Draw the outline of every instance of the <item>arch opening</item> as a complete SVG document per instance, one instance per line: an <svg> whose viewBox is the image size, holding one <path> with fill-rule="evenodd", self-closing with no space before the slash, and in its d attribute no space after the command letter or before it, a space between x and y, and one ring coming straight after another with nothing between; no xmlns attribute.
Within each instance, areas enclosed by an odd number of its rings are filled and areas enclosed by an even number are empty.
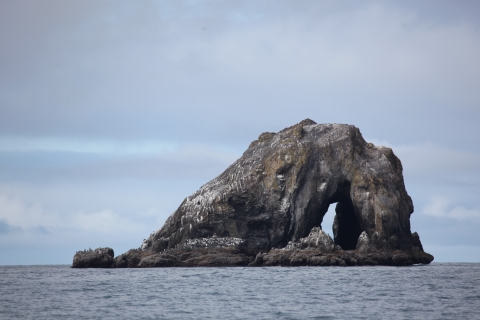
<svg viewBox="0 0 480 320"><path fill-rule="evenodd" d="M356 247L358 239L362 231L360 224L354 212L354 208L351 200L348 198L338 202L335 207L335 214L332 227L333 231L334 239L335 244L340 246L344 250L354 250Z"/></svg>
<svg viewBox="0 0 480 320"><path fill-rule="evenodd" d="M328 208L323 216L322 220L320 223L320 228L334 239L333 227L334 225L334 219L336 214L335 211L335 207L337 203L336 202L329 205Z"/></svg>
<svg viewBox="0 0 480 320"><path fill-rule="evenodd" d="M335 245L339 246L344 250L352 250L356 249L357 242L359 237L362 232L362 221L357 217L350 195L350 182L344 182L334 186L334 192L329 192L329 195L316 203L310 202L305 211L306 219L306 223L305 234L298 237L306 237L312 228L318 226L333 238ZM330 230L329 226L332 226Z"/></svg>

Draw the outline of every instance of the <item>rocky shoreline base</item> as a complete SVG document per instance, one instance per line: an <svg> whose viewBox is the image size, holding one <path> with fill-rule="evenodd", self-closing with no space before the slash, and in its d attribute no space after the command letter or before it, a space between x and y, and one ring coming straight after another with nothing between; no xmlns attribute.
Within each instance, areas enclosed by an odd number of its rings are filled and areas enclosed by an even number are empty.
<svg viewBox="0 0 480 320"><path fill-rule="evenodd" d="M140 249L133 249L114 258L114 251L110 248L102 248L80 251L75 254L72 267L77 268L141 268L164 267L183 267L256 266L371 266L379 265L390 266L407 266L415 264L428 264L433 260L433 256L418 249L406 252L400 250L390 251L383 251L371 249L369 237L364 233L360 236L355 250L343 250L333 242L330 236L316 226L307 237L297 242L291 242L284 248L278 249L274 248L267 252L250 255L245 250L242 242L237 239L215 237L204 239L196 239L186 246L170 249L160 253Z"/></svg>

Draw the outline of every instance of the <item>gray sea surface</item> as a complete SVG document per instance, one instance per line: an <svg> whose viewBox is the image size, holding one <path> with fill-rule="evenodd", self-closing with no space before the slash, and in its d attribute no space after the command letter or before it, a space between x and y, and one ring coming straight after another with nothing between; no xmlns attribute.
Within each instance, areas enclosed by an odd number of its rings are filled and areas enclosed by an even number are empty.
<svg viewBox="0 0 480 320"><path fill-rule="evenodd" d="M480 264L434 264L406 267L330 267L192 268L120 269L73 269L66 265L50 266L0 266L0 319L480 319Z"/></svg>

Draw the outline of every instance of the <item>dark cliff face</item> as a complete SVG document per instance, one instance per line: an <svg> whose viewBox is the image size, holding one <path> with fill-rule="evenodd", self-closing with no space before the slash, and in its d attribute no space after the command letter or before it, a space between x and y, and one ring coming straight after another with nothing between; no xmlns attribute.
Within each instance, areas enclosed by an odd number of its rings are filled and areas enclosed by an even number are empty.
<svg viewBox="0 0 480 320"><path fill-rule="evenodd" d="M423 252L418 236L412 236L410 228L410 216L413 211L412 201L404 186L401 163L390 148L376 146L364 140L356 126L340 124L318 124L308 119L277 133L263 133L249 147L241 157L219 176L209 182L183 201L179 208L169 217L163 227L152 235L142 244L141 251L156 252L189 246L197 239L217 237L241 247L244 254L251 255L268 251L273 248L284 248L291 240L293 244L308 236L314 227L320 226L330 204L337 203L334 224L334 241L338 249L353 250L359 245L367 246L371 250L382 250L386 252L419 250Z"/></svg>

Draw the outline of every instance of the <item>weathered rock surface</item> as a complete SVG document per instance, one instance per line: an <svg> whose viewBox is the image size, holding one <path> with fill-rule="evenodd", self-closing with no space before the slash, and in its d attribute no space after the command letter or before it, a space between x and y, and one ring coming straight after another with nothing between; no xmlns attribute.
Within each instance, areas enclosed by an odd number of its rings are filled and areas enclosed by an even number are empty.
<svg viewBox="0 0 480 320"><path fill-rule="evenodd" d="M134 249L115 258L113 267L214 266L255 265L407 265L414 263L430 263L434 257L423 251L419 235L410 231L410 216L413 211L412 200L405 190L401 163L390 148L378 146L366 142L357 128L351 125L335 124L319 124L307 119L277 133L263 133L250 146L241 157L219 176L203 186L191 196L187 197L161 228L144 241L139 249ZM320 229L323 217L332 203L337 203L333 227L334 239Z"/></svg>
<svg viewBox="0 0 480 320"><path fill-rule="evenodd" d="M88 249L90 250L78 251L75 255L73 261L72 268L108 268L112 267L114 260L114 252L112 248L104 247L106 248L98 248L94 250Z"/></svg>

